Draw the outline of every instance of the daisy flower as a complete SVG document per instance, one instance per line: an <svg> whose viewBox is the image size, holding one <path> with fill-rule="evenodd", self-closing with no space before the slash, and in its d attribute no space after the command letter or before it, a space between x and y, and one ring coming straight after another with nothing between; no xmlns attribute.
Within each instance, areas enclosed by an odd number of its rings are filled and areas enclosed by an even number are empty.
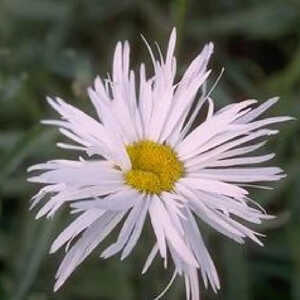
<svg viewBox="0 0 300 300"><path fill-rule="evenodd" d="M54 290L58 290L75 269L111 232L119 223L123 222L117 240L101 253L101 258L108 258L120 252L122 261L130 254L139 240L145 222L150 219L154 235L154 245L147 258L142 273L146 272L155 257L159 255L167 268L167 259L172 260L174 271L169 287L177 275L184 276L187 299L199 300L199 273L203 279L205 287L210 285L215 292L220 288L219 278L196 221L196 216L222 234L241 244L248 238L261 245L258 234L239 220L259 224L263 220L273 218L250 198L246 188L250 186L261 187L260 182L277 181L285 176L279 167L252 166L270 160L275 154L259 155L247 155L266 144L261 139L277 134L277 130L265 128L266 126L291 119L287 117L274 117L257 120L260 115L277 102L278 98L273 98L257 106L257 100L248 100L228 105L215 112L213 100L203 87L210 73L207 66L214 47L212 43L207 44L186 70L180 81L175 83L176 65L174 54L176 35L175 28L171 33L165 58L160 51L158 60L146 42L154 68L154 75L146 76L145 66L141 63L137 90L134 70L130 70L129 56L130 50L128 42L117 44L113 59L112 76L103 80L97 77L93 86L88 89L88 94L97 113L97 120L59 98L48 98L48 103L61 115L61 120L46 120L42 123L58 126L61 133L71 140L73 144L57 143L58 147L82 152L85 158L80 156L78 160L53 160L30 167L29 171L37 172L29 181L46 185L33 197L32 208L42 199L47 198L36 217L53 216L62 205L66 204L77 217L53 242L50 252L55 252L65 245L66 254L57 272ZM192 126L204 104L208 107L205 120L198 127Z"/></svg>

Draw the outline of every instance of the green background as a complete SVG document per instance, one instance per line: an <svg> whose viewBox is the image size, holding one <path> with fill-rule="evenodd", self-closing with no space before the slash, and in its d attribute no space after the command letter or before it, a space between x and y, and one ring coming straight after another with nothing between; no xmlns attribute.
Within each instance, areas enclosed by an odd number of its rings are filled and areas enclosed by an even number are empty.
<svg viewBox="0 0 300 300"><path fill-rule="evenodd" d="M152 299L164 288L171 275L171 270L164 271L158 258L145 276L140 274L145 259L153 242L151 230L147 227L134 253L123 263L117 257L104 261L99 258L100 249L96 250L74 273L59 292L53 294L54 274L64 253L48 255L49 244L71 219L66 208L52 220L34 220L34 212L28 211L30 197L37 191L37 187L26 182L26 168L35 163L57 158L76 159L76 154L55 149L55 143L63 140L56 129L39 125L39 120L57 116L45 102L45 95L58 95L94 115L86 95L86 89L97 73L104 77L111 69L112 53L117 40L129 39L132 50L132 67L136 70L139 62L145 61L152 71L148 55L140 36L142 32L149 41L157 40L165 50L169 33L174 25L178 27L179 39L177 51L180 75L205 42L212 40L215 44L215 54L210 65L214 70L211 80L215 79L224 65L225 72L214 93L217 107L248 98L266 99L278 95L282 98L268 115L290 115L300 118L299 98L300 94L300 0L294 0L236 0L188 1L88 0L84 1L60 0L0 0L0 224L0 299L27 300L65 299L69 300ZM272 214L279 217L256 228L267 235L264 249L248 241L243 247L200 225L206 236L208 248L216 263L222 285L220 293L215 296L211 290L205 290L201 282L202 299L243 300L287 299L300 300L300 294L300 168L299 161L300 155L299 120L281 125L281 134L271 139L264 150L278 153L273 163L286 170L288 177L279 183L273 184L276 190L253 192L253 197ZM178 278L164 299L185 299L182 279ZM113 240L114 234L106 243Z"/></svg>

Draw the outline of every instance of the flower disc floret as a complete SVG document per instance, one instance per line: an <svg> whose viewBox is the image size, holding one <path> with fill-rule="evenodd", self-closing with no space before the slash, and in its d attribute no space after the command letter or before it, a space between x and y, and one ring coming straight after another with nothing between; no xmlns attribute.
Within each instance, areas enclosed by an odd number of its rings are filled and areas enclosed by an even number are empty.
<svg viewBox="0 0 300 300"><path fill-rule="evenodd" d="M163 191L172 191L174 184L183 174L184 169L183 164L178 158L174 150L169 146L156 143L148 140L143 140L129 145L126 149L131 161L132 169L125 174L125 180L127 184L133 187L138 191L153 194L159 194Z"/></svg>

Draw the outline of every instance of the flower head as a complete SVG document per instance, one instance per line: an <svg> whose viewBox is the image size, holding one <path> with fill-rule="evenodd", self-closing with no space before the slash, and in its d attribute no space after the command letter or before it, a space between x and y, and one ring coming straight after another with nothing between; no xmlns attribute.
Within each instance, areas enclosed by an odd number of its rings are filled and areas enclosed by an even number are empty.
<svg viewBox="0 0 300 300"><path fill-rule="evenodd" d="M59 147L83 152L87 156L76 161L66 160L55 160L33 166L28 171L41 171L38 175L31 177L28 181L46 184L33 198L32 208L37 205L47 194L48 200L38 212L37 217L52 216L65 203L78 216L57 238L52 245L51 252L55 252L65 244L67 252L56 274L55 291L59 288L77 267L110 233L123 220L123 224L116 242L102 252L101 257L107 258L121 252L121 260L129 255L137 243L148 215L155 235L154 245L146 261L143 271L145 273L158 253L166 264L168 252L174 263L174 279L176 275L184 276L188 299L199 300L198 270L207 286L209 282L215 292L220 288L218 276L213 262L204 243L195 218L197 216L216 230L239 243L243 243L246 237L261 245L257 233L242 224L238 220L256 223L273 217L264 212L258 205L254 206L245 187L261 182L276 181L285 176L280 168L252 166L270 160L275 154L259 155L247 155L265 144L255 140L278 134L277 130L265 128L269 125L289 120L289 117L274 117L258 120L256 119L279 99L273 98L258 106L256 99L228 105L215 112L213 100L204 91L198 98L198 93L209 75L207 65L213 50L212 43L207 44L199 55L193 60L180 81L174 83L176 64L174 53L176 34L175 28L171 34L166 56L157 60L148 45L154 68L154 75L148 79L143 63L140 68L138 94L136 90L135 73L129 68L129 44L119 42L116 47L113 62L112 78L102 80L97 76L93 87L88 88L88 93L98 115L98 120L90 117L80 110L58 98L47 101L61 116L62 120L47 120L42 123L60 126L60 132L76 144L57 143ZM201 124L193 129L192 125L204 104L208 106L207 116Z"/></svg>

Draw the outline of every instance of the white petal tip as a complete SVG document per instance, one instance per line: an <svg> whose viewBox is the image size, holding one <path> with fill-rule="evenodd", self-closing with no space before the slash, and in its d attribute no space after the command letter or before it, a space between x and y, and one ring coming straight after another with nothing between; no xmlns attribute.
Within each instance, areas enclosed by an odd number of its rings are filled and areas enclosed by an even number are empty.
<svg viewBox="0 0 300 300"><path fill-rule="evenodd" d="M31 177L27 178L27 181L31 183L40 183L40 177L38 176L33 176L35 177Z"/></svg>
<svg viewBox="0 0 300 300"><path fill-rule="evenodd" d="M43 215L39 213L35 216L36 221L37 220L40 219Z"/></svg>
<svg viewBox="0 0 300 300"><path fill-rule="evenodd" d="M58 290L61 286L63 284L55 284L53 290L54 293L58 291Z"/></svg>
<svg viewBox="0 0 300 300"><path fill-rule="evenodd" d="M27 172L29 173L30 172L34 170L35 168L35 166L31 166L27 168L26 171ZM28 179L27 178L27 180L28 180Z"/></svg>
<svg viewBox="0 0 300 300"><path fill-rule="evenodd" d="M127 255L122 254L120 260L123 261L127 256Z"/></svg>
<svg viewBox="0 0 300 300"><path fill-rule="evenodd" d="M52 254L56 252L57 250L57 248L55 247L51 247L49 251L49 254Z"/></svg>

